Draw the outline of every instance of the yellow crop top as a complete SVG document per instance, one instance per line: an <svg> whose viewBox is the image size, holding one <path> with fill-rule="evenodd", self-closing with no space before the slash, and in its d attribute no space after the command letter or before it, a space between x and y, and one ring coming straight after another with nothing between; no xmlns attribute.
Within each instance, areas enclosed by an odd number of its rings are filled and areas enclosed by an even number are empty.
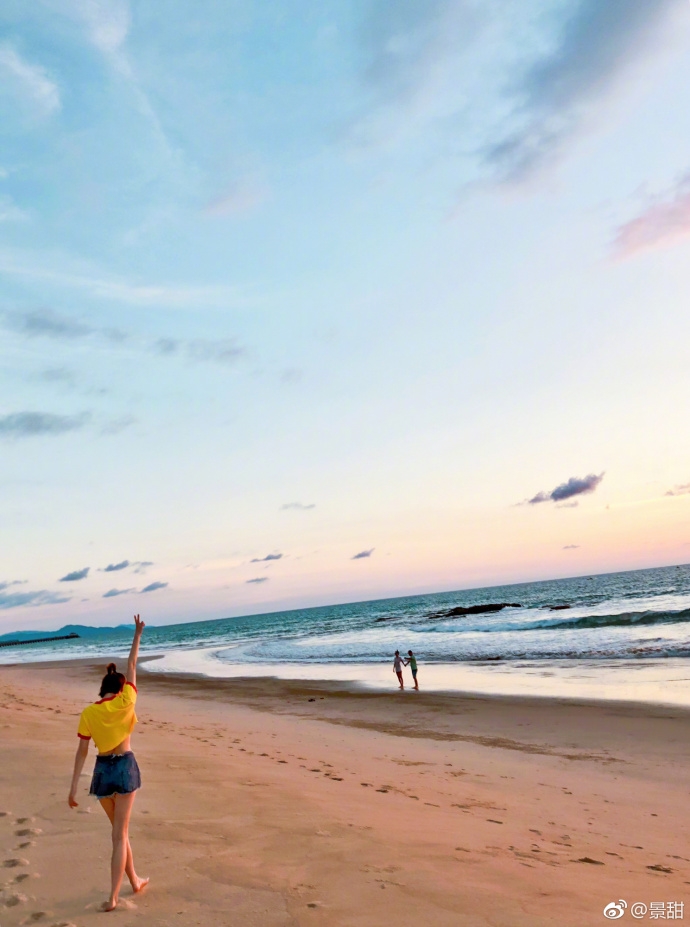
<svg viewBox="0 0 690 927"><path fill-rule="evenodd" d="M86 707L81 714L78 727L78 737L85 740L92 738L99 752L108 752L120 744L132 731L137 721L134 707L137 696L136 686L127 681L120 694L107 696L99 701Z"/></svg>

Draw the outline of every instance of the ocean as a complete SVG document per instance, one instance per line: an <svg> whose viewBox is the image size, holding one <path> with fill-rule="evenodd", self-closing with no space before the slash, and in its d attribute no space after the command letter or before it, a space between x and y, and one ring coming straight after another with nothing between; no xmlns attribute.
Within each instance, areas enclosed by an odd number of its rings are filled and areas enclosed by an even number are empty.
<svg viewBox="0 0 690 927"><path fill-rule="evenodd" d="M194 672L212 676L259 676L334 681L394 689L396 684L391 668L394 649L414 651L419 663L421 689L460 690L481 693L622 699L690 705L690 565L669 567L380 600L157 627L146 626L141 654L158 657L145 665L150 671ZM0 663L40 661L127 653L131 631L112 631L101 635L0 650ZM511 603L497 612L446 617L443 613L458 607L467 608L488 603Z"/></svg>

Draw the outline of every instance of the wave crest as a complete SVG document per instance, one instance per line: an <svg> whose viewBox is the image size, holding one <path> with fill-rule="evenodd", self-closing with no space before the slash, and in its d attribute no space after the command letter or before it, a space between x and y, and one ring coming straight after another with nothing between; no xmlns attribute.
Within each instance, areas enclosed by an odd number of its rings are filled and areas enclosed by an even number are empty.
<svg viewBox="0 0 690 927"><path fill-rule="evenodd" d="M582 617L555 621L551 620L535 621L514 630L577 630L616 627L647 626L661 624L672 624L690 621L690 608L677 611L663 611L659 612L651 611L603 615L591 615Z"/></svg>

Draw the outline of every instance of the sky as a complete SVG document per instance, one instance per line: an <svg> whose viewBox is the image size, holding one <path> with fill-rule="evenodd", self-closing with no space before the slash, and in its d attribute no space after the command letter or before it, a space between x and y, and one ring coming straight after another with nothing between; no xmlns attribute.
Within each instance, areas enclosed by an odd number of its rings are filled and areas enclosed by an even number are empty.
<svg viewBox="0 0 690 927"><path fill-rule="evenodd" d="M690 312L690 3L686 0L275 0L3 0L0 23L0 632L77 623L113 626L137 613L158 624L690 561Z"/></svg>

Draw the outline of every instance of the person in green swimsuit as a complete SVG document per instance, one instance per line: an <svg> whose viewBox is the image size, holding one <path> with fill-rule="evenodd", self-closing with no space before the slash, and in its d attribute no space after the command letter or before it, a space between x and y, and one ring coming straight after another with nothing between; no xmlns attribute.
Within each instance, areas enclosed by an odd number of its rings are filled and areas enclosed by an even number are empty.
<svg viewBox="0 0 690 927"><path fill-rule="evenodd" d="M408 659L403 662L407 666L409 665L411 669L414 681L414 689L418 691L419 689L417 675L418 671L416 658L414 655L412 650L408 650Z"/></svg>

